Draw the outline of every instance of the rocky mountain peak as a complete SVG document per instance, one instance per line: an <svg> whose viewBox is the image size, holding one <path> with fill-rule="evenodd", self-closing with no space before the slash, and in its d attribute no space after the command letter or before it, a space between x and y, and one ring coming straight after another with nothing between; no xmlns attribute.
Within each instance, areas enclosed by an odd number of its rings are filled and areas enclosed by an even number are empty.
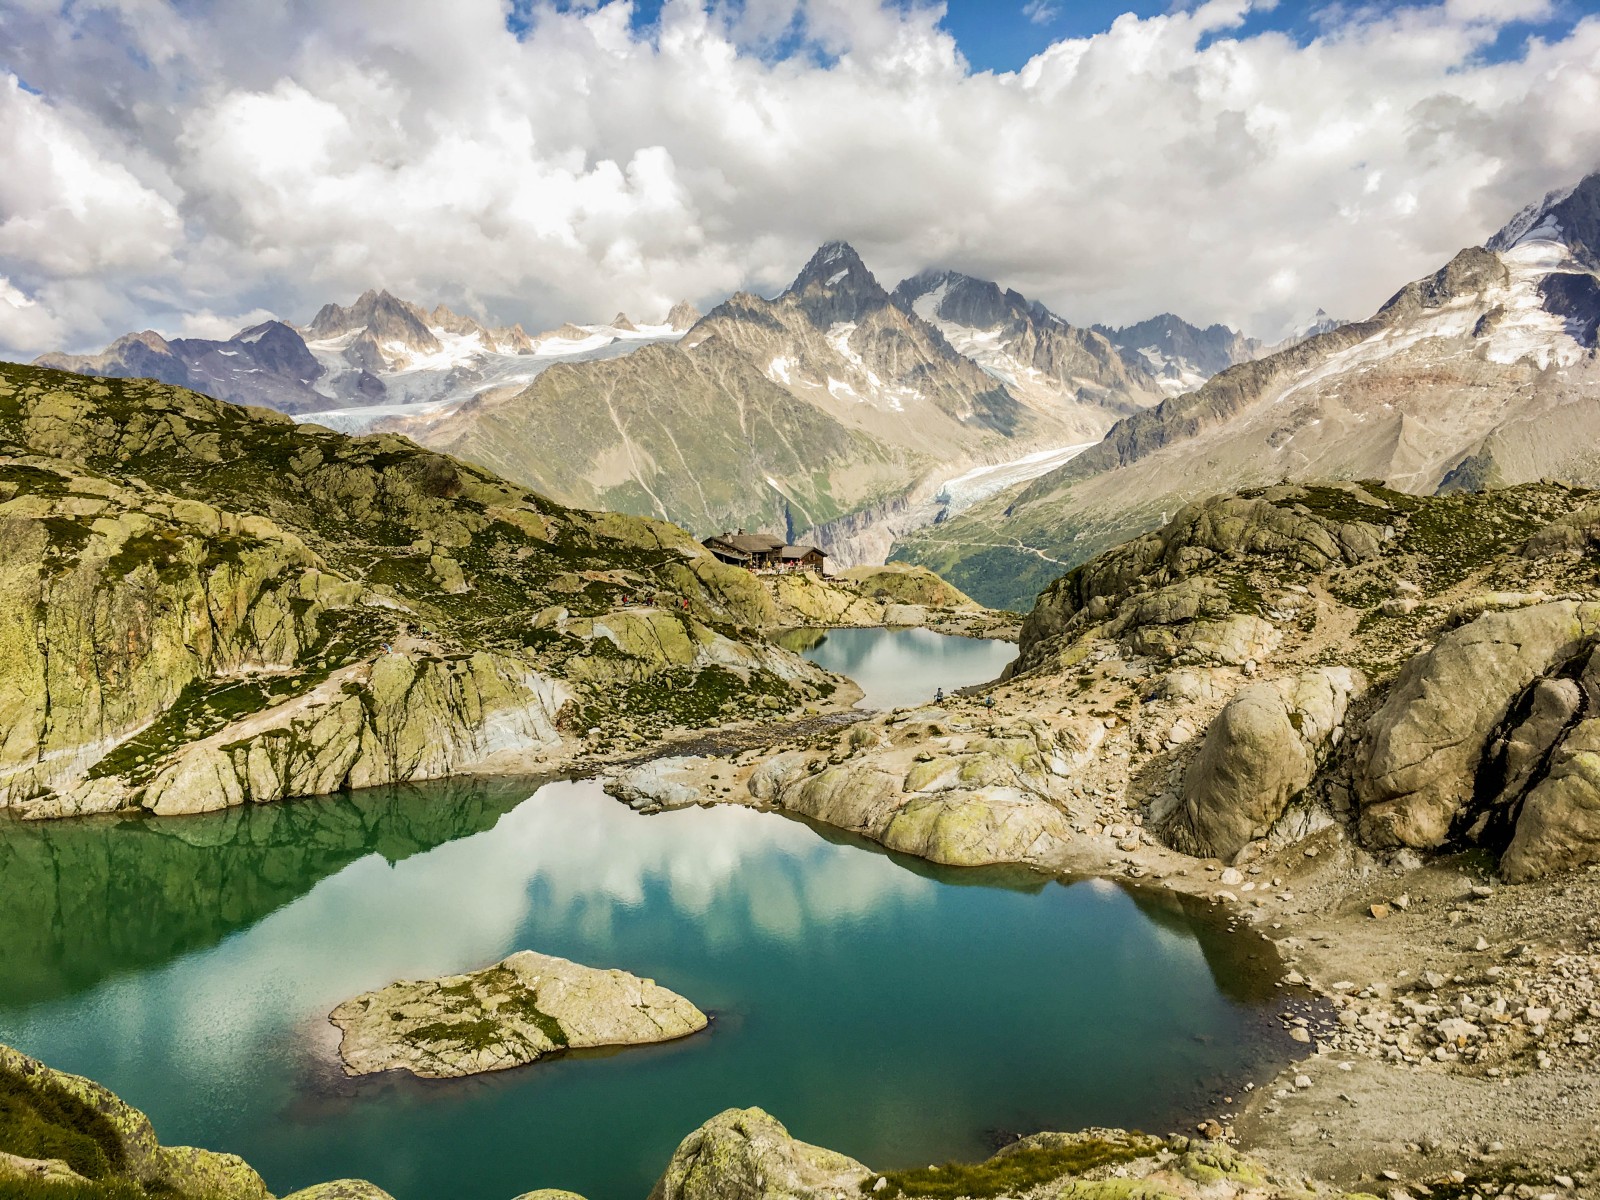
<svg viewBox="0 0 1600 1200"><path fill-rule="evenodd" d="M893 293L894 302L907 312L915 312L926 319L948 321L973 328L992 329L1019 320L1058 320L1043 305L1032 305L1019 292L954 271L930 270L901 282Z"/></svg>
<svg viewBox="0 0 1600 1200"><path fill-rule="evenodd" d="M666 317L666 321L674 330L682 332L687 330L700 320L702 315L697 308L685 299L673 305Z"/></svg>
<svg viewBox="0 0 1600 1200"><path fill-rule="evenodd" d="M891 299L853 248L846 242L834 241L822 246L799 273L783 296L795 298L816 324L826 326L837 322L857 320L867 312L887 305Z"/></svg>
<svg viewBox="0 0 1600 1200"><path fill-rule="evenodd" d="M439 351L441 345L426 323L427 314L417 306L398 299L386 290L368 289L349 308L332 303L324 305L308 327L308 333L314 338L337 337L358 330L366 330L380 343L398 343L414 351Z"/></svg>
<svg viewBox="0 0 1600 1200"><path fill-rule="evenodd" d="M1539 201L1524 208L1485 243L1485 249L1503 254L1523 242L1541 240L1562 242L1567 246L1573 258L1592 270L1600 269L1600 171L1587 176L1573 187L1549 192Z"/></svg>

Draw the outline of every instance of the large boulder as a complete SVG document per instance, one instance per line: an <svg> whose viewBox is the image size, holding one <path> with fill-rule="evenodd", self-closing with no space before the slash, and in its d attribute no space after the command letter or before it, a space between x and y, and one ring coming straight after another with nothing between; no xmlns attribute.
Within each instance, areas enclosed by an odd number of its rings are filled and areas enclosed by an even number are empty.
<svg viewBox="0 0 1600 1200"><path fill-rule="evenodd" d="M1354 782L1364 838L1379 846L1439 847L1472 818L1473 799L1486 747L1530 685L1586 654L1600 633L1600 604L1564 601L1485 615L1442 636L1431 649L1415 657L1403 668L1384 704L1368 720ZM1544 734L1530 726L1524 740L1537 741Z"/></svg>
<svg viewBox="0 0 1600 1200"><path fill-rule="evenodd" d="M1600 719L1583 720L1567 734L1554 754L1544 779L1536 784L1524 799L1511 841L1501 861L1501 871L1512 882L1524 881L1600 861Z"/></svg>
<svg viewBox="0 0 1600 1200"><path fill-rule="evenodd" d="M841 1196L855 1196L871 1173L862 1163L841 1154L793 1139L783 1125L759 1108L725 1110L683 1139L651 1193L650 1200L834 1200Z"/></svg>
<svg viewBox="0 0 1600 1200"><path fill-rule="evenodd" d="M1311 783L1324 752L1342 726L1349 702L1364 691L1366 681L1360 672L1347 668L1319 668L1291 678L1244 687L1211 723L1200 752L1185 775L1181 805L1169 829L1169 837L1182 848L1199 855L1231 858L1249 842L1266 835L1291 801Z"/></svg>
<svg viewBox="0 0 1600 1200"><path fill-rule="evenodd" d="M702 761L696 757L677 756L654 759L612 772L603 779L605 791L640 812L654 812L697 805L706 799L696 779L695 765Z"/></svg>
<svg viewBox="0 0 1600 1200"><path fill-rule="evenodd" d="M801 753L789 752L766 761L751 774L747 786L755 799L863 835L892 849L949 865L970 866L1046 858L1073 838L1070 823L1049 798L1049 780L1078 748L1067 730L1060 737L1026 722L1017 722L989 736L930 745L908 762L909 747L877 746L867 739L862 752L842 762L827 763Z"/></svg>

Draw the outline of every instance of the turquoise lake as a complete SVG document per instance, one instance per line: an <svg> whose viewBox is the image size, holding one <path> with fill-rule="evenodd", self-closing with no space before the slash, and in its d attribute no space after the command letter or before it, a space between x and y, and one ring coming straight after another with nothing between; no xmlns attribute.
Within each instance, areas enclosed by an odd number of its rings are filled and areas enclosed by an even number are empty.
<svg viewBox="0 0 1600 1200"><path fill-rule="evenodd" d="M1016 645L1003 641L944 635L923 629L898 629L846 628L826 630L796 630L780 641L826 669L855 680L865 692L861 708L886 709L932 702L938 688L950 693L957 689L994 680L1017 655Z"/></svg>
<svg viewBox="0 0 1600 1200"><path fill-rule="evenodd" d="M236 1151L261 1170L276 1193L335 1177L368 1177L402 1200L504 1200L533 1188L566 1187L595 1200L643 1200L678 1141L726 1106L763 1106L800 1136L884 1168L983 1156L1015 1133L1107 1123L1164 1132L1215 1111L1219 1096L1287 1061L1292 1045L1276 1028L1270 956L1259 941L1225 933L1170 902L1098 881L1065 883L1018 871L939 869L776 814L724 807L641 816L603 794L597 783L492 780L397 788L186 818L0 824L0 1041L104 1083L152 1116L162 1140ZM342 999L387 982L477 968L523 947L655 978L712 1014L709 1031L665 1046L573 1054L475 1080L427 1082L391 1075L349 1081L338 1069L327 1012Z"/></svg>

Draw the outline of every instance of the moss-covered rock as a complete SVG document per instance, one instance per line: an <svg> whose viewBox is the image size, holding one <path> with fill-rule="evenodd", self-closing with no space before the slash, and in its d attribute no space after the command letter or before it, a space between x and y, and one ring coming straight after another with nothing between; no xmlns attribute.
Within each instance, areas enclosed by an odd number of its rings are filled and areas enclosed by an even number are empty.
<svg viewBox="0 0 1600 1200"><path fill-rule="evenodd" d="M348 1075L362 1075L398 1068L426 1078L448 1078L512 1068L568 1048L645 1044L676 1039L706 1028L707 1018L691 1002L651 981L617 970L601 970L525 950L480 971L433 980L397 982L339 1004L329 1018L343 1033L339 1051Z"/></svg>

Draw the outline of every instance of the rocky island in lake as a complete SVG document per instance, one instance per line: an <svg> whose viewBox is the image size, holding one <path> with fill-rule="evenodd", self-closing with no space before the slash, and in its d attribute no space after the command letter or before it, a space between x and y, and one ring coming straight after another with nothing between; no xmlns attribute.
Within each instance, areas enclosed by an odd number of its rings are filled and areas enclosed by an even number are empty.
<svg viewBox="0 0 1600 1200"><path fill-rule="evenodd" d="M339 1050L346 1072L354 1077L399 1068L425 1078L451 1078L522 1066L564 1049L653 1043L674 1040L705 1029L708 1017L689 1001L652 981L615 969L599 969L524 950L482 970L432 980L400 981L341 1003L329 1018L344 1033Z"/></svg>

